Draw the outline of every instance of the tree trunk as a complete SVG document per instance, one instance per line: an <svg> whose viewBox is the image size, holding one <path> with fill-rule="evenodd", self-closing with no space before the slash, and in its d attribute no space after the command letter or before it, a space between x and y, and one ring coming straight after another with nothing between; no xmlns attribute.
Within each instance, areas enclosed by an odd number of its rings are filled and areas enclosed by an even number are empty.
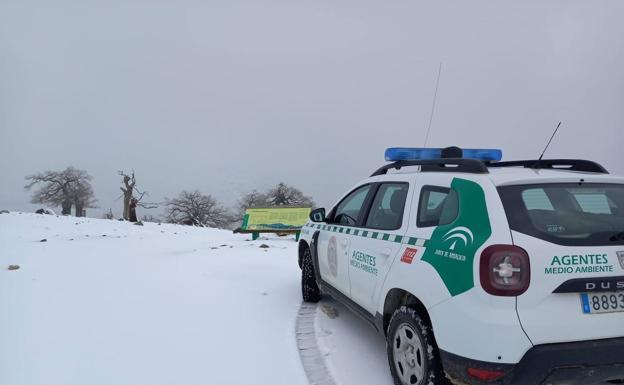
<svg viewBox="0 0 624 385"><path fill-rule="evenodd" d="M78 202L76 202L75 205L75 216L78 217L83 217L84 215L84 209L82 203Z"/></svg>
<svg viewBox="0 0 624 385"><path fill-rule="evenodd" d="M123 202L124 206L122 215L125 220L130 220L130 210L131 202L133 198L133 192L136 181L135 183L134 171L131 177L122 173L123 177L123 183L125 187L120 187L123 193Z"/></svg>
<svg viewBox="0 0 624 385"><path fill-rule="evenodd" d="M67 200L62 202L62 215L71 215L72 202Z"/></svg>
<svg viewBox="0 0 624 385"><path fill-rule="evenodd" d="M130 220L130 205L132 198L132 190L126 190L125 192L124 190L123 205L124 203L123 212L123 218L126 220Z"/></svg>
<svg viewBox="0 0 624 385"><path fill-rule="evenodd" d="M138 222L136 212L137 200L132 198L129 207L129 219L127 219L131 222Z"/></svg>

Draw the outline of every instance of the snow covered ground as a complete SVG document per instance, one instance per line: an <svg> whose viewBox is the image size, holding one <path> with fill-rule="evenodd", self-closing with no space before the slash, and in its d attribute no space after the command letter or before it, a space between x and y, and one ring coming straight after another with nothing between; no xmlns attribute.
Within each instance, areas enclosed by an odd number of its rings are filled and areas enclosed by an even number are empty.
<svg viewBox="0 0 624 385"><path fill-rule="evenodd" d="M300 304L300 271L297 265L297 245L292 237L281 238L274 236L250 242L250 235L235 235L228 231L149 223L142 226L116 221L19 213L0 214L0 385L143 385L244 384L308 384L295 340L295 321ZM316 315L316 331L319 347L337 385L391 385L383 338L364 322L330 299L323 299ZM20 265L18 270L8 270L9 265Z"/></svg>
<svg viewBox="0 0 624 385"><path fill-rule="evenodd" d="M124 222L31 214L0 214L0 385L66 385L255 384L307 384L294 338L295 319L300 303L300 273L296 259L296 244L292 238L249 241L250 236L235 235L227 231L148 223L141 227ZM7 270L8 265L20 265L19 270Z"/></svg>
<svg viewBox="0 0 624 385"><path fill-rule="evenodd" d="M390 374L386 351L385 339L363 320L330 298L325 298L320 302L316 322L316 330L319 347L325 358L326 363L336 382L341 385L360 385L364 384L387 385L393 385L392 378Z"/></svg>

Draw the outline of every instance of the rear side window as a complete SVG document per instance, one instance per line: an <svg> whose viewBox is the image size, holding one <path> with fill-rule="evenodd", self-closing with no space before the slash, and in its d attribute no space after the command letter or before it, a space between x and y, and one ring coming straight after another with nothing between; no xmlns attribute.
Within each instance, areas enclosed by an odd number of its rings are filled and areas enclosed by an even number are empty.
<svg viewBox="0 0 624 385"><path fill-rule="evenodd" d="M557 244L575 246L603 246L624 244L624 185L614 184L556 184L505 186L498 189L503 202L510 226L513 230Z"/></svg>
<svg viewBox="0 0 624 385"><path fill-rule="evenodd" d="M382 183L377 191L370 210L366 223L367 228L386 230L396 230L400 228L402 224L403 215L409 184L407 183Z"/></svg>
<svg viewBox="0 0 624 385"><path fill-rule="evenodd" d="M522 198L526 208L531 210L535 209L550 210L555 210L551 203L543 188L532 188L522 191Z"/></svg>
<svg viewBox="0 0 624 385"><path fill-rule="evenodd" d="M332 224L333 223L350 226L355 226L358 222L360 214L361 215L364 203L372 185L365 185L353 191L339 203L333 216Z"/></svg>
<svg viewBox="0 0 624 385"><path fill-rule="evenodd" d="M419 201L419 207L417 219L417 227L428 227L448 224L454 221L458 215L459 206L458 197L456 191L445 187L433 186L423 186Z"/></svg>
<svg viewBox="0 0 624 385"><path fill-rule="evenodd" d="M595 190L589 190L583 189L576 192L573 188L571 192L583 212L601 214L612 214L612 208L616 208L614 202L610 201L605 192L599 189Z"/></svg>

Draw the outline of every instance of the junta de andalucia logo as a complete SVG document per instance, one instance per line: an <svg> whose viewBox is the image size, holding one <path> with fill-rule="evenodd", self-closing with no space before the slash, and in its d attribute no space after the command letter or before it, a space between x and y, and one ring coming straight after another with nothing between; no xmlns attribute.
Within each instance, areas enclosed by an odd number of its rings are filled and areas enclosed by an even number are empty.
<svg viewBox="0 0 624 385"><path fill-rule="evenodd" d="M472 232L468 227L458 226L448 231L443 237L443 242L447 243L451 243L449 250L455 250L459 243L461 244L461 248L465 248L471 245L474 240L474 236Z"/></svg>

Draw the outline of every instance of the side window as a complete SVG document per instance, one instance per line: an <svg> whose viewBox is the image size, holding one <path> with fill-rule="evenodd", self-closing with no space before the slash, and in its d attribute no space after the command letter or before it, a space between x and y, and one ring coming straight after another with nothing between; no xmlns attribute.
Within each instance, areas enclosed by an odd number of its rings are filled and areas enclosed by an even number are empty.
<svg viewBox="0 0 624 385"><path fill-rule="evenodd" d="M459 214L459 200L457 192L452 188L442 204L442 209L439 222L439 225L446 225L451 223L456 220Z"/></svg>
<svg viewBox="0 0 624 385"><path fill-rule="evenodd" d="M576 191L572 190L570 191L576 200L583 212L598 214L612 214L612 207L616 207L614 203L609 201L609 199L604 191L599 190L583 189L585 190Z"/></svg>
<svg viewBox="0 0 624 385"><path fill-rule="evenodd" d="M527 210L546 210L553 211L554 208L549 198L544 189L540 188L535 188L531 189L527 189L522 192L522 199L524 203Z"/></svg>
<svg viewBox="0 0 624 385"><path fill-rule="evenodd" d="M375 196L366 223L366 228L385 230L398 230L401 226L405 204L409 187L409 183L382 183Z"/></svg>
<svg viewBox="0 0 624 385"><path fill-rule="evenodd" d="M456 192L448 188L436 186L423 186L420 197L417 221L418 227L428 227L448 224L454 221L457 217L459 213L459 200Z"/></svg>
<svg viewBox="0 0 624 385"><path fill-rule="evenodd" d="M360 215L362 211L363 205L372 185L366 185L357 189L352 192L338 204L338 205L332 219L332 223L336 223L342 225L353 226L357 224Z"/></svg>

